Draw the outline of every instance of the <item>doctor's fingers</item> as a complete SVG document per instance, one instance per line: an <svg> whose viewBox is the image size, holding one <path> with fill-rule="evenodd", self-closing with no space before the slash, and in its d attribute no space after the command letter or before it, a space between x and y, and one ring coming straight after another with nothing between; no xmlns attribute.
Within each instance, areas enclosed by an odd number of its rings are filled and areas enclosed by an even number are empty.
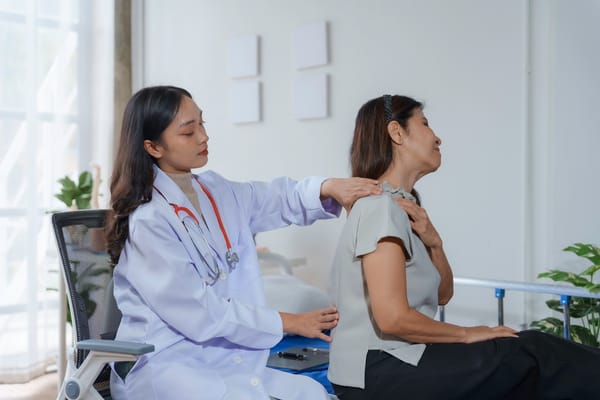
<svg viewBox="0 0 600 400"><path fill-rule="evenodd" d="M330 178L323 182L321 195L324 197L332 197L341 205L348 210L357 199L363 197L374 194L379 194L383 191L378 185L378 181L366 178L358 178Z"/></svg>
<svg viewBox="0 0 600 400"><path fill-rule="evenodd" d="M333 315L337 316L338 314L337 308L333 306L325 308L314 310L316 312L320 313L322 316Z"/></svg>
<svg viewBox="0 0 600 400"><path fill-rule="evenodd" d="M345 183L345 190L347 191L348 195L354 198L354 201L364 196L381 194L383 190L379 185L377 180L370 179L364 178L353 177L344 179Z"/></svg>

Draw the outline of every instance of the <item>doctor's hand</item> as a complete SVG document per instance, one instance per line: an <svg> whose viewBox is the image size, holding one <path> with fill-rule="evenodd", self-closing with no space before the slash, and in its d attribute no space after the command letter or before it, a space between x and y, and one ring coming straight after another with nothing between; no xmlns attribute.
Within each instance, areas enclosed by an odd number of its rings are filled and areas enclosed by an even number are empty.
<svg viewBox="0 0 600 400"><path fill-rule="evenodd" d="M310 338L318 338L331 343L331 338L323 333L324 330L328 330L333 328L337 325L339 318L338 310L334 307L327 307L329 308L318 309L302 313L294 314L292 313L280 312L281 317L283 324L283 332L290 333Z"/></svg>
<svg viewBox="0 0 600 400"><path fill-rule="evenodd" d="M414 231L428 248L434 248L442 245L442 239L431 222L425 209L421 207L411 200L400 198L396 198L395 200L398 205L405 210L409 217L411 226Z"/></svg>
<svg viewBox="0 0 600 400"><path fill-rule="evenodd" d="M320 195L321 193L321 199L330 197L334 199L348 212L357 199L370 195L382 194L382 189L378 185L378 181L373 179L353 177L354 178L329 178L322 182Z"/></svg>

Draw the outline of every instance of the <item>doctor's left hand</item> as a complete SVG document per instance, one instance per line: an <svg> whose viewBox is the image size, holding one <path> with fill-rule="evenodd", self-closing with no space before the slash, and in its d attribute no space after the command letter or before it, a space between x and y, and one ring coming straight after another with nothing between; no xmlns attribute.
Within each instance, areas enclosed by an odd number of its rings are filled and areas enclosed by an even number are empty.
<svg viewBox="0 0 600 400"><path fill-rule="evenodd" d="M283 332L290 333L310 338L318 338L331 343L331 338L323 333L324 330L329 330L333 328L337 325L339 318L338 310L334 307L327 307L329 308L318 309L302 313L294 314L292 313L280 312L281 317L283 324Z"/></svg>
<svg viewBox="0 0 600 400"><path fill-rule="evenodd" d="M348 212L357 199L370 195L382 194L382 190L380 186L378 186L378 181L373 179L353 177L354 178L329 178L322 182L320 195L321 194L321 199L329 197L335 199Z"/></svg>

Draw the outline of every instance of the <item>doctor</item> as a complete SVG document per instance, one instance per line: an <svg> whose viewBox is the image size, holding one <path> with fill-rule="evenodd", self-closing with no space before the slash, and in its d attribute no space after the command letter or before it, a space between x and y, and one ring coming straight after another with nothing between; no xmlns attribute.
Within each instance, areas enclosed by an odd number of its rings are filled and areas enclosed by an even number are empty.
<svg viewBox="0 0 600 400"><path fill-rule="evenodd" d="M205 130L202 112L185 89L167 86L143 88L131 98L125 110L120 141L111 183L111 204L114 214L109 223L107 235L110 256L114 265L115 298L123 316L116 339L154 343L155 351L139 359L133 366L120 364L115 366L111 378L111 389L114 399L281 399L316 400L329 398L319 383L307 377L289 374L266 367L269 349L280 341L284 332L330 340L322 331L335 327L338 319L337 310L333 307L300 314L283 313L266 308L253 234L293 224L308 225L317 220L338 216L342 205L348 209L358 197L381 193L376 180L359 178L341 179L307 178L299 181L279 177L270 183L254 182L241 183L229 181L210 170L195 176L190 169L204 167L208 160L208 137Z"/></svg>

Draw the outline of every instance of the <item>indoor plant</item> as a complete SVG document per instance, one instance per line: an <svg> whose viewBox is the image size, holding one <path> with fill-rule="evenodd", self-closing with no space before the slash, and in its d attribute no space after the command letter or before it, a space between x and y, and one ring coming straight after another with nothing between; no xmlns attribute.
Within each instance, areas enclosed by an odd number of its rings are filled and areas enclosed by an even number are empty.
<svg viewBox="0 0 600 400"><path fill-rule="evenodd" d="M99 167L95 166L95 177L88 171L83 171L79 176L77 182L66 176L58 180L61 185L61 191L54 196L63 202L69 209L78 210L88 209L92 206L97 207L97 187L100 182ZM71 260L71 279L84 302L89 318L94 312L97 305L92 298L92 292L102 289L95 278L110 273L110 269L102 264L81 260ZM73 245L85 251L99 252L105 249L103 233L101 229L91 229L88 233L88 228L84 226L72 226L67 229ZM71 322L70 311L67 306L67 322Z"/></svg>
<svg viewBox="0 0 600 400"><path fill-rule="evenodd" d="M84 171L79 176L77 183L67 176L60 179L57 181L62 184L61 191L54 196L63 202L68 208L85 209L90 208L90 204L92 197L93 181L92 174L88 171Z"/></svg>
<svg viewBox="0 0 600 400"><path fill-rule="evenodd" d="M539 274L537 278L548 278L558 282L564 282L576 287L584 288L592 293L600 292L600 283L594 282L594 275L600 268L600 248L592 244L576 243L563 249L563 251L571 252L593 263L583 271L578 273L554 269ZM580 324L571 323L571 339L576 342L599 347L600 323L600 299L581 297L572 297L569 307L570 317L577 320ZM561 336L563 331L563 319L548 317L531 323L531 327L554 335ZM551 299L546 302L547 306L552 310L563 313L563 308L559 300Z"/></svg>

